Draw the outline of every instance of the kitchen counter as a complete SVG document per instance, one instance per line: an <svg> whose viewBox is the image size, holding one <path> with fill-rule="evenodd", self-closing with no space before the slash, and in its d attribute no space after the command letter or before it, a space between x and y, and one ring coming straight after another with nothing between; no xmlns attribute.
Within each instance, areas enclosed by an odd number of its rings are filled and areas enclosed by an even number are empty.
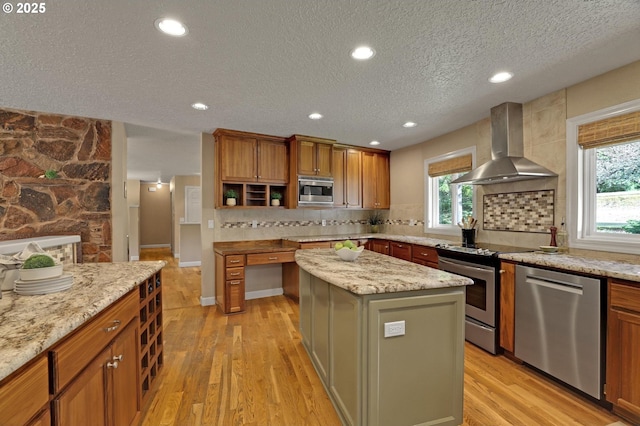
<svg viewBox="0 0 640 426"><path fill-rule="evenodd" d="M297 265L311 274L331 284L358 295L389 293L463 286L473 284L471 279L381 254L366 250L353 262L342 261L337 255L333 249L309 249L297 251L295 257Z"/></svg>
<svg viewBox="0 0 640 426"><path fill-rule="evenodd" d="M372 233L366 234L347 234L333 235L311 236L296 236L283 238L283 241L290 241L299 243L303 243L327 241L342 241L348 239L354 240L354 241L362 239L380 239L408 243L417 244L434 247L438 244L452 244L452 241L447 240L422 237L401 235Z"/></svg>
<svg viewBox="0 0 640 426"><path fill-rule="evenodd" d="M500 259L529 264L556 268L564 270L584 273L594 275L633 281L640 282L640 264L635 264L623 262L604 260L566 254L548 254L540 252L500 254Z"/></svg>
<svg viewBox="0 0 640 426"><path fill-rule="evenodd" d="M214 252L222 255L270 253L279 252L292 252L296 250L296 248L287 246L282 242L285 240L249 240L247 241L222 242L214 243Z"/></svg>
<svg viewBox="0 0 640 426"><path fill-rule="evenodd" d="M74 275L74 285L68 290L47 295L29 296L18 295L11 291L4 292L0 304L0 381L50 347L133 289L147 278L166 265L163 261L147 262L92 263L65 265L64 272Z"/></svg>

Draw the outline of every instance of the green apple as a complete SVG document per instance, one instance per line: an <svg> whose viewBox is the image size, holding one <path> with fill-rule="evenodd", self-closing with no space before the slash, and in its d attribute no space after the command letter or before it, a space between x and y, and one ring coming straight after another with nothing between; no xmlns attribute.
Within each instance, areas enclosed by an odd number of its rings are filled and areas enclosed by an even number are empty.
<svg viewBox="0 0 640 426"><path fill-rule="evenodd" d="M357 246L353 246L352 248L351 246L351 250L356 251L358 250L358 247Z"/></svg>
<svg viewBox="0 0 640 426"><path fill-rule="evenodd" d="M348 248L351 248L355 246L353 242L347 239L343 243L344 246Z"/></svg>
<svg viewBox="0 0 640 426"><path fill-rule="evenodd" d="M343 243L341 242L337 242L334 247L336 249L334 250L339 250L344 247Z"/></svg>

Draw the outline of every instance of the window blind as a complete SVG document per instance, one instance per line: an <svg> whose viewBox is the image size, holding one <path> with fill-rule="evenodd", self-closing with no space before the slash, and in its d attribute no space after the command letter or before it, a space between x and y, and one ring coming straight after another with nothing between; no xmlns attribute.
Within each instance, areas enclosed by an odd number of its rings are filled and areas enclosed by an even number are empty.
<svg viewBox="0 0 640 426"><path fill-rule="evenodd" d="M578 143L583 149L593 148L622 143L640 139L640 111L624 114L590 123L583 124L578 126Z"/></svg>
<svg viewBox="0 0 640 426"><path fill-rule="evenodd" d="M472 155L469 154L461 156L452 158L436 162L430 163L428 167L428 173L430 177L436 177L456 173L472 171Z"/></svg>

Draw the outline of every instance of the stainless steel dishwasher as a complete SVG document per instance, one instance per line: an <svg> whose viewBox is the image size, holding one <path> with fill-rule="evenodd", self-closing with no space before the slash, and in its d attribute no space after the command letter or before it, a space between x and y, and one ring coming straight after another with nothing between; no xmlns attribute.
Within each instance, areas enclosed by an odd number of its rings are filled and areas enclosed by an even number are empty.
<svg viewBox="0 0 640 426"><path fill-rule="evenodd" d="M515 356L528 364L541 370L597 399L602 401L603 391L603 344L601 296L603 288L599 279L517 265L516 269L515 326Z"/></svg>

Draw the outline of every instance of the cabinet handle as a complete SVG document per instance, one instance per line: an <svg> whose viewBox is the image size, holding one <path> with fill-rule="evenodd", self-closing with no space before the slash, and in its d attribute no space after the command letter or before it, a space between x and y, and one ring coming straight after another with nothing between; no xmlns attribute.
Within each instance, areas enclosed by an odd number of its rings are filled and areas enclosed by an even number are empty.
<svg viewBox="0 0 640 426"><path fill-rule="evenodd" d="M404 246L401 244L397 244L398 249L399 248L402 248Z"/></svg>
<svg viewBox="0 0 640 426"><path fill-rule="evenodd" d="M503 274L507 271L501 269L499 270L499 274Z"/></svg>
<svg viewBox="0 0 640 426"><path fill-rule="evenodd" d="M268 257L268 260L278 260L278 257L276 256L274 257Z"/></svg>
<svg viewBox="0 0 640 426"><path fill-rule="evenodd" d="M114 356L112 358L113 361L121 361L123 360L123 356L121 353L120 355Z"/></svg>
<svg viewBox="0 0 640 426"><path fill-rule="evenodd" d="M112 326L104 328L104 331L108 333L109 332L114 331L119 328L120 324L121 326L121 321L117 319L112 321Z"/></svg>
<svg viewBox="0 0 640 426"><path fill-rule="evenodd" d="M427 257L429 254L430 253L421 252L420 254L423 256Z"/></svg>
<svg viewBox="0 0 640 426"><path fill-rule="evenodd" d="M256 177L261 178L260 174L259 176Z"/></svg>
<svg viewBox="0 0 640 426"><path fill-rule="evenodd" d="M230 281L229 284L232 285L239 285L240 283L241 282L237 280L235 281Z"/></svg>
<svg viewBox="0 0 640 426"><path fill-rule="evenodd" d="M238 263L241 261L239 260L230 260L229 263Z"/></svg>
<svg viewBox="0 0 640 426"><path fill-rule="evenodd" d="M240 274L240 272L233 272L229 274L232 276L239 276Z"/></svg>
<svg viewBox="0 0 640 426"><path fill-rule="evenodd" d="M112 368L117 369L119 364L118 360L113 362L107 362L106 366L108 367L106 368Z"/></svg>

